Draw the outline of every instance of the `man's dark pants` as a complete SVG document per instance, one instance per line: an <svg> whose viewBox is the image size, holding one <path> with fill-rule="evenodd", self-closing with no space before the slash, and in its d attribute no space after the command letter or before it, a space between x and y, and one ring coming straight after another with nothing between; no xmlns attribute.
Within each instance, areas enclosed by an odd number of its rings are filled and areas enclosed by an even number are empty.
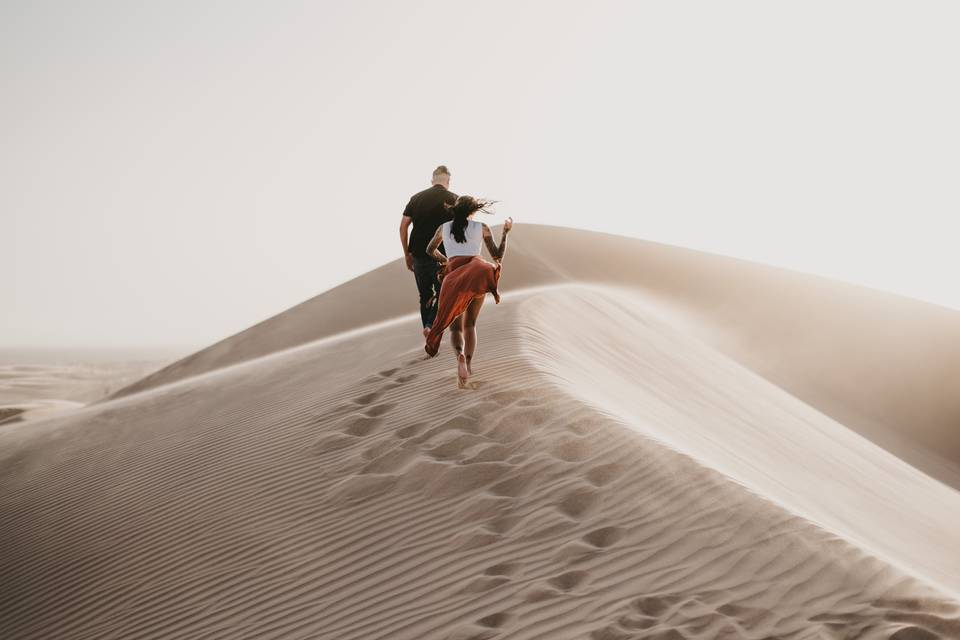
<svg viewBox="0 0 960 640"><path fill-rule="evenodd" d="M424 327L431 327L437 312L437 299L439 291L439 283L437 279L439 264L431 257L413 255L413 269L419 294L421 319Z"/></svg>

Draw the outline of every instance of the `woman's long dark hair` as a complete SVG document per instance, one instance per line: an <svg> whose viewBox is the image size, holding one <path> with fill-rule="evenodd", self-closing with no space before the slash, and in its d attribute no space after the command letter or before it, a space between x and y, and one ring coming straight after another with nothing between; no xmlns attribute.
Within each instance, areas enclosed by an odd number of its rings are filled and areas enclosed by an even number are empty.
<svg viewBox="0 0 960 640"><path fill-rule="evenodd" d="M445 203L446 209L452 213L454 217L451 226L451 233L456 241L460 243L466 242L465 232L468 216L478 211L484 211L487 206L491 205L495 201L481 200L468 195L460 195L453 204Z"/></svg>

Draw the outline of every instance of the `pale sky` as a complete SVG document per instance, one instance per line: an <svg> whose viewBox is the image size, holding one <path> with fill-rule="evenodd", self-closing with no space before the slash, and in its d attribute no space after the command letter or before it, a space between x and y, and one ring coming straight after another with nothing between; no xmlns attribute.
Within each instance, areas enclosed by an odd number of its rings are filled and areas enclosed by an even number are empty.
<svg viewBox="0 0 960 640"><path fill-rule="evenodd" d="M451 167L453 190L502 200L498 213L529 222L593 229L729 255L859 283L960 309L960 253L955 249L960 167L960 6L952 2L447 2L41 1L4 0L0 7L0 296L0 347L205 346L401 255L396 227L409 195L425 187L437 163ZM416 310L416 288L410 276L411 313Z"/></svg>

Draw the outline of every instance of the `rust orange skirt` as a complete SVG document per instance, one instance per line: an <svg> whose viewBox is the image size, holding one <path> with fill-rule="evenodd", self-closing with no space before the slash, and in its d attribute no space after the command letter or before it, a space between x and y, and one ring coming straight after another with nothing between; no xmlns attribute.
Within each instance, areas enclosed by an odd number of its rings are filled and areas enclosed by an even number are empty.
<svg viewBox="0 0 960 640"><path fill-rule="evenodd" d="M474 299L492 293L497 304L501 300L497 288L502 265L490 263L480 256L456 256L449 259L443 271L436 318L426 339L425 350L430 356L435 356L439 349L443 333L458 316L463 313Z"/></svg>

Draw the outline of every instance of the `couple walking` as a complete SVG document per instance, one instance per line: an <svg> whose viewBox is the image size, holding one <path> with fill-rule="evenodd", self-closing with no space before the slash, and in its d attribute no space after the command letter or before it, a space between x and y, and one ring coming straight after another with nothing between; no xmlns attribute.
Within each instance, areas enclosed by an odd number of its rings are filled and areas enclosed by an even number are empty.
<svg viewBox="0 0 960 640"><path fill-rule="evenodd" d="M459 385L463 388L472 374L472 359L477 345L476 322L487 292L492 293L496 302L501 301L497 289L507 238L512 226L510 217L505 221L499 245L495 243L488 225L473 219L474 214L492 203L466 195L459 196L449 190L450 172L442 165L433 170L431 187L412 196L404 210L400 225L400 236L407 268L414 273L419 294L421 318L426 351L431 357L437 355L444 330L450 328L452 345L456 353ZM484 244L495 263L487 262L480 254Z"/></svg>

